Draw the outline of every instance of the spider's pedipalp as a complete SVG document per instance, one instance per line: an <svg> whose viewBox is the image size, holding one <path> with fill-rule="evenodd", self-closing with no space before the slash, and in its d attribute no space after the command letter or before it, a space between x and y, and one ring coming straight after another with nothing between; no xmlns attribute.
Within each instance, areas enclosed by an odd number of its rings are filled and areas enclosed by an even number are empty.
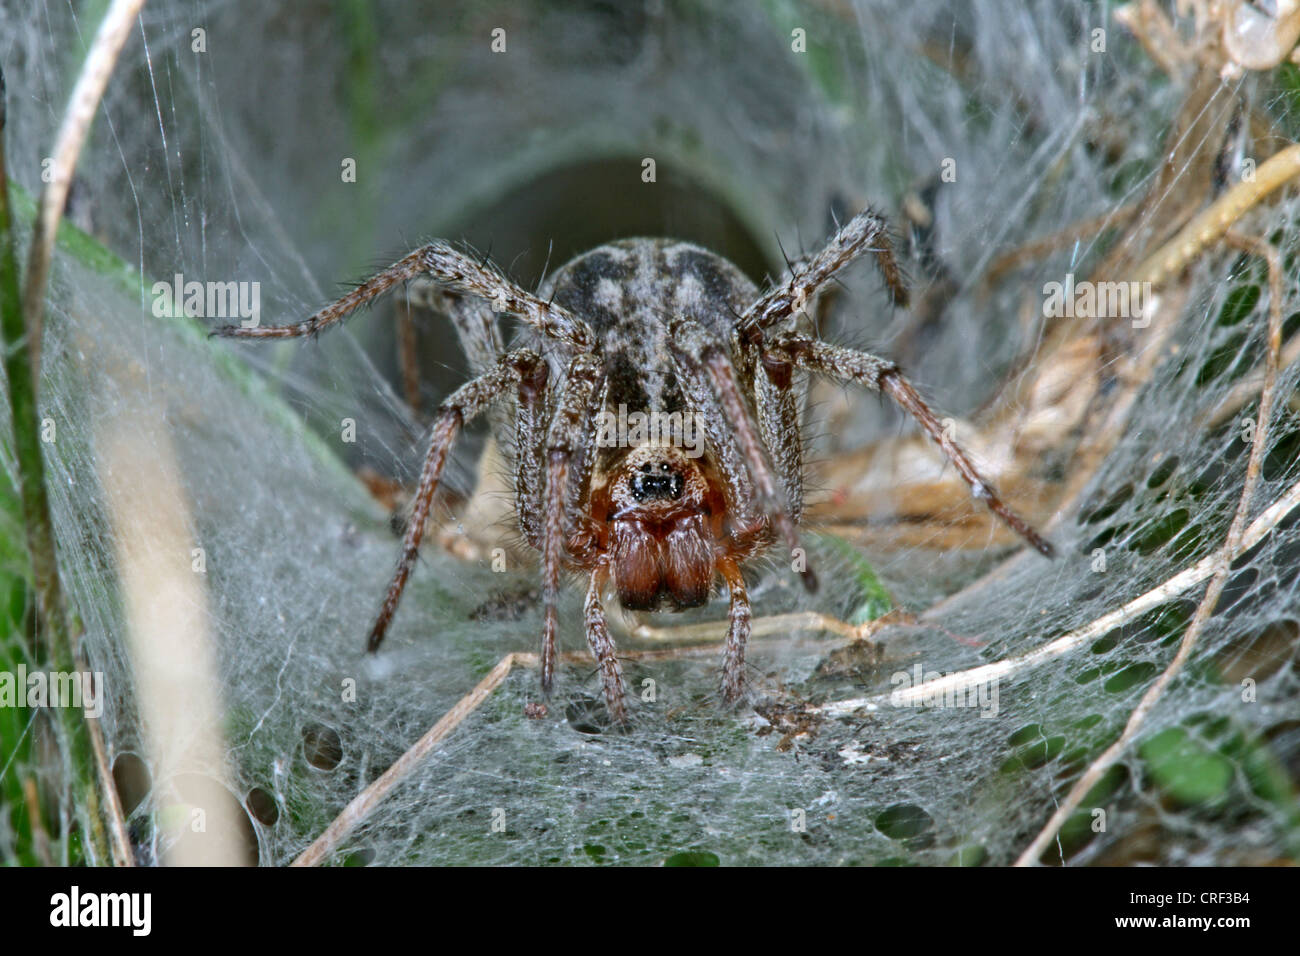
<svg viewBox="0 0 1300 956"><path fill-rule="evenodd" d="M990 482L983 478L964 450L952 438L935 415L894 363L871 354L825 343L808 337L791 335L778 338L768 347L769 351L803 368L843 381L854 381L887 395L916 420L954 465L972 490L973 496L984 502L999 519L1046 557L1054 557L1054 547L1002 501Z"/></svg>

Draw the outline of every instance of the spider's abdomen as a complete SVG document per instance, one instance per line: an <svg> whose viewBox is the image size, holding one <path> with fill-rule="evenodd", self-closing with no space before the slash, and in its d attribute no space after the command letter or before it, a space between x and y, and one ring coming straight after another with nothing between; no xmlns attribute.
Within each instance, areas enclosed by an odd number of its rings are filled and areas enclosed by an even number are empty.
<svg viewBox="0 0 1300 956"><path fill-rule="evenodd" d="M674 413L684 411L685 402L668 349L668 321L676 315L693 319L714 333L720 341L729 344L734 318L758 297L756 287L729 261L700 247L676 240L632 239L603 245L568 262L540 291L585 320L596 333L608 383L607 406L616 412L621 404L629 411Z"/></svg>

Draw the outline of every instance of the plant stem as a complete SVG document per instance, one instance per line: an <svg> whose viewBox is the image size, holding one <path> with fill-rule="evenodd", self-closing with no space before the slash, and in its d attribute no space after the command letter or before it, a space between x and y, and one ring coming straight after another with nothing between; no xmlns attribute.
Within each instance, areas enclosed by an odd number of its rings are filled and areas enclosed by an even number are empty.
<svg viewBox="0 0 1300 956"><path fill-rule="evenodd" d="M9 394L18 487L45 649L44 657L57 671L73 672L74 660L59 578L40 436L40 422L36 399L36 373L33 367L28 330L24 318L3 138L5 123L5 90L3 73L0 73L0 342ZM99 815L99 795L91 768L85 726L69 708L57 708L54 724L68 779L76 790L75 806L82 810L91 861L108 859L108 849Z"/></svg>

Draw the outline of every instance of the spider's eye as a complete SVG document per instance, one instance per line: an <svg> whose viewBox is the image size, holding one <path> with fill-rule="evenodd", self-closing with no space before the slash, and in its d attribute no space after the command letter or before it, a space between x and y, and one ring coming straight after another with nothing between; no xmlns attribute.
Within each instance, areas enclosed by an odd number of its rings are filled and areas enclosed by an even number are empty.
<svg viewBox="0 0 1300 956"><path fill-rule="evenodd" d="M661 474L653 474L651 463L643 463L639 468L640 473L633 476L629 486L634 498L638 501L676 499L680 497L684 489L684 478L667 464L661 464L660 468Z"/></svg>

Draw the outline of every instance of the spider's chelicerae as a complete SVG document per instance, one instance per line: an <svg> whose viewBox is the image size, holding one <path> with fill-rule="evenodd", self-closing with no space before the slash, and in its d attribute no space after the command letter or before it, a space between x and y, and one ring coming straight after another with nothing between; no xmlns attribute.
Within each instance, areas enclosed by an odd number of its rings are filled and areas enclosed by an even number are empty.
<svg viewBox="0 0 1300 956"><path fill-rule="evenodd" d="M620 663L607 627L601 596L611 582L624 609L682 609L706 604L719 577L729 591L729 627L723 659L722 692L729 702L741 697L751 611L740 566L780 540L798 558L804 483L798 400L803 373L818 373L885 393L916 418L992 512L1046 556L1052 547L1005 505L892 362L822 341L811 334L804 310L842 269L866 253L874 256L896 302L907 295L881 218L867 210L844 225L819 253L791 264L790 277L763 294L729 261L693 244L659 239L634 239L605 244L569 262L531 295L490 264L440 241L421 247L301 323L281 327L223 328L215 334L247 339L310 336L340 321L396 284L426 275L449 292L446 309L478 374L440 404L394 577L367 641L373 652L384 638L415 562L445 462L459 429L499 401L514 405L514 508L521 534L542 556L544 615L541 661L541 689L549 695L554 675L557 595L562 568L588 574L584 625L611 717L621 722L627 715ZM610 441L602 426L638 414L668 425L630 441ZM515 342L504 349L495 320L500 311L523 320ZM817 587L811 570L795 559L809 591ZM688 443L690 423L700 423L704 441Z"/></svg>

